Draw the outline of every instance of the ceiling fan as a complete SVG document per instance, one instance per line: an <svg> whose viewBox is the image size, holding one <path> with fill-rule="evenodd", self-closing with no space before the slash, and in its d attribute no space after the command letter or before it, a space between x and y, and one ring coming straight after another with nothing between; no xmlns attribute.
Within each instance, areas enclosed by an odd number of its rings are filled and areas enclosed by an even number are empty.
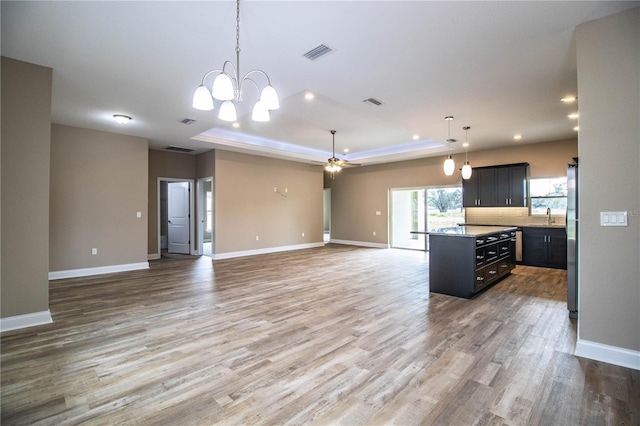
<svg viewBox="0 0 640 426"><path fill-rule="evenodd" d="M336 130L330 130L332 137L332 157L329 158L325 166L325 170L330 173L331 178L334 179L334 174L340 171L342 167L349 166L359 166L359 164L351 163L345 159L340 159L336 157L335 152L335 136Z"/></svg>

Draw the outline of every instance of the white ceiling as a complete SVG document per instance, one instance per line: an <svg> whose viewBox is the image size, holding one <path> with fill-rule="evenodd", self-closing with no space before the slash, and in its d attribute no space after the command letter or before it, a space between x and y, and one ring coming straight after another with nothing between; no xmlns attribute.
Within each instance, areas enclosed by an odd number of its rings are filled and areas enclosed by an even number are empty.
<svg viewBox="0 0 640 426"><path fill-rule="evenodd" d="M239 129L217 118L217 111L204 112L191 108L192 93L208 70L221 67L225 60L235 61L235 3L231 1L52 2L2 1L2 55L53 68L52 122L149 138L151 148L163 149L170 145L193 148L197 154L215 147L303 161L323 161L331 154L331 128L336 130L336 152L349 147L348 159L364 164L446 154L447 124L443 117L452 114L451 137L464 141L463 126L469 126L469 152L506 145L573 138L575 122L565 117L578 106L560 103L561 96L577 93L574 29L578 24L639 6L640 2L596 1L487 2L483 1L242 1L240 22L241 74L256 67L266 71L279 94L282 108L272 112L269 123L253 123L249 116L258 94L250 87L245 88L245 100L239 109ZM301 56L322 42L336 51L314 62ZM123 127L112 120L113 113L129 114L134 119ZM377 107L361 101L371 96L384 103ZM313 102L303 99L307 90L317 94ZM454 152L464 151L460 142L450 145ZM185 117L197 120L188 126L179 122ZM515 133L524 135L520 142L512 140Z"/></svg>

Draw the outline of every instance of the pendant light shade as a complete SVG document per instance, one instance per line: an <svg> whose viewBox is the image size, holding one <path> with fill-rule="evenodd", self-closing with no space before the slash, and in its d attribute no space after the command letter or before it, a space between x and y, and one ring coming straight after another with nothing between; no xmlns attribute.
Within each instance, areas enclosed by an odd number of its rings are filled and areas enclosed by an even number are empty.
<svg viewBox="0 0 640 426"><path fill-rule="evenodd" d="M260 100L263 103L267 110L274 110L279 108L279 99L277 94L275 90L272 85L268 85L262 90Z"/></svg>
<svg viewBox="0 0 640 426"><path fill-rule="evenodd" d="M450 176L453 175L455 168L455 163L450 154L446 160L445 159L444 166L444 172L446 176Z"/></svg>
<svg viewBox="0 0 640 426"><path fill-rule="evenodd" d="M204 85L200 85L196 90L194 94L192 106L196 109L201 110L213 110L214 106L212 95L209 91Z"/></svg>
<svg viewBox="0 0 640 426"><path fill-rule="evenodd" d="M222 103L220 107L219 114L219 118L224 121L236 121L237 119L236 109L234 104L231 100L227 100Z"/></svg>
<svg viewBox="0 0 640 426"><path fill-rule="evenodd" d="M462 177L465 180L470 178L472 174L472 169L468 161L465 161L461 171Z"/></svg>
<svg viewBox="0 0 640 426"><path fill-rule="evenodd" d="M268 109L262 101L258 101L254 106L252 114L252 120L259 122L267 122L270 120L269 111Z"/></svg>
<svg viewBox="0 0 640 426"><path fill-rule="evenodd" d="M230 77L225 73L221 72L215 79L213 84L212 91L212 96L217 99L224 101L233 100L235 96L233 85Z"/></svg>

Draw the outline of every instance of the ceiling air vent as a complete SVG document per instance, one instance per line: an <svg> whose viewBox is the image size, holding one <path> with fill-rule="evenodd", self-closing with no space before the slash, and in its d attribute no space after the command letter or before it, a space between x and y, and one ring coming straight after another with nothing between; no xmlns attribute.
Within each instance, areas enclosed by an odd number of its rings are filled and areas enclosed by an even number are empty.
<svg viewBox="0 0 640 426"><path fill-rule="evenodd" d="M369 98L362 101L362 102L371 104L376 106L380 106L384 103L374 98Z"/></svg>
<svg viewBox="0 0 640 426"><path fill-rule="evenodd" d="M185 118L179 122L183 123L181 124L189 125L196 121L195 119Z"/></svg>
<svg viewBox="0 0 640 426"><path fill-rule="evenodd" d="M166 150L173 151L189 153L195 151L192 149L182 147L174 146L170 146L166 148Z"/></svg>
<svg viewBox="0 0 640 426"><path fill-rule="evenodd" d="M310 60L314 61L335 51L334 49L324 44L320 44L302 55Z"/></svg>

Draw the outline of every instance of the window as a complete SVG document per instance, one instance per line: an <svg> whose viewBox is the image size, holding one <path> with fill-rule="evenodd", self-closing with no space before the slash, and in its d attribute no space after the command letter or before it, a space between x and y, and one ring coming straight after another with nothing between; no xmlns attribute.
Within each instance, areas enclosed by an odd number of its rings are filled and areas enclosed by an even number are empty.
<svg viewBox="0 0 640 426"><path fill-rule="evenodd" d="M530 179L529 183L529 187L531 211L531 215L546 215L548 209L550 209L552 215L565 215L567 206L567 180L565 176L560 178L552 178Z"/></svg>

